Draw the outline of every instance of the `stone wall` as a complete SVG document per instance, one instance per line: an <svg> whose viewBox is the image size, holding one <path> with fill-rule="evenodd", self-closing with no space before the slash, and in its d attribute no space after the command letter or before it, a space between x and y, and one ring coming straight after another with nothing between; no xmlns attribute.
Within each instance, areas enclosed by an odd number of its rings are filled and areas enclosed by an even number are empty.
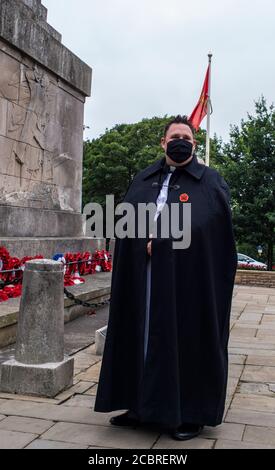
<svg viewBox="0 0 275 470"><path fill-rule="evenodd" d="M237 270L236 276L235 279L235 284L246 285L257 286L264 287L275 288L275 271L267 271L241 270Z"/></svg>

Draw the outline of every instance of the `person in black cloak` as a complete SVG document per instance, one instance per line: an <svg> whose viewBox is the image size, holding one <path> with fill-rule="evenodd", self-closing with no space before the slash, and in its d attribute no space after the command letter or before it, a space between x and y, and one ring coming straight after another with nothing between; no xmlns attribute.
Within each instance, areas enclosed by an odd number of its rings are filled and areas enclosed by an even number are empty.
<svg viewBox="0 0 275 470"><path fill-rule="evenodd" d="M199 163L196 155L193 128L186 116L178 116L166 125L161 143L165 156L137 174L127 190L124 201L132 204L136 208L139 203L156 203L154 222L161 223L160 214L164 206L191 204L191 241L188 247L183 249L174 249L173 241L178 240L171 235L171 228L168 237L147 233L145 238L116 238L114 253L109 319L94 410L98 412L127 411L110 419L112 425L138 426L147 423L154 423L167 430L174 439L185 440L197 436L205 426L216 426L222 422L225 404L228 373L228 344L230 325L230 315L237 259L230 204L230 191L226 182L216 170ZM184 219L179 216L181 226Z"/></svg>

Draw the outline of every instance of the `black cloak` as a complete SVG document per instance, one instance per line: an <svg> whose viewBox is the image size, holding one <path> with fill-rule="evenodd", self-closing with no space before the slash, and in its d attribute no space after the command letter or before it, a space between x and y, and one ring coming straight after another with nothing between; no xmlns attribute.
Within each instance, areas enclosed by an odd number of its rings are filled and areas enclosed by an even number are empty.
<svg viewBox="0 0 275 470"><path fill-rule="evenodd" d="M152 239L150 324L147 357L144 364L144 336L146 292L147 238L116 238L113 262L110 309L106 340L94 410L100 412L131 409L137 413L141 421L158 423L174 429L184 423L193 423L214 426L222 422L225 403L228 372L228 345L232 296L237 263L237 256L233 231L230 204L230 192L227 184L217 171L199 163L195 154L192 161L184 167L176 169L171 176L167 204L176 203L181 204L180 195L187 192L191 206L191 243L188 249L172 249L172 235L167 238L156 237ZM138 202L155 202L169 167L164 157L136 175L126 194L124 201L131 202L135 207Z"/></svg>

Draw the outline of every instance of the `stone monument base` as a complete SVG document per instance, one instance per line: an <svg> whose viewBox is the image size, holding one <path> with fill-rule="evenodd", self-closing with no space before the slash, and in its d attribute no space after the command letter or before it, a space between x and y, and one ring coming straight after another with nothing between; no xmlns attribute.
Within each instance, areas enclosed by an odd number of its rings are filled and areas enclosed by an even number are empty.
<svg viewBox="0 0 275 470"><path fill-rule="evenodd" d="M74 253L87 251L92 252L99 250L105 249L106 244L106 240L101 238L75 237L22 237L5 237L0 237L0 245L5 247L13 257L22 258L26 256L35 256L40 254L46 258L52 258L54 254L70 252Z"/></svg>
<svg viewBox="0 0 275 470"><path fill-rule="evenodd" d="M23 364L18 362L14 359L7 361L0 366L0 386L1 392L26 395L42 396L52 398L73 384L73 378L74 358L65 358L61 363L49 363L37 365L29 364Z"/></svg>
<svg viewBox="0 0 275 470"><path fill-rule="evenodd" d="M0 205L0 232L1 236L8 237L11 233L15 237L31 237L34 235L37 237L63 237L84 236L83 226L85 218L82 214L55 210L47 210L40 208L12 207Z"/></svg>

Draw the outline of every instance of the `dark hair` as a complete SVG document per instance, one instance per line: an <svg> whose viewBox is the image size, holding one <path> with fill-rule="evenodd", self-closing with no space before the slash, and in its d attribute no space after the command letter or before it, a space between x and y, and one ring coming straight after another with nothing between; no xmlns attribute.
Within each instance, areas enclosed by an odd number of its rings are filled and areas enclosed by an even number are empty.
<svg viewBox="0 0 275 470"><path fill-rule="evenodd" d="M195 130L193 126L186 115L180 116L182 115L177 115L177 116L170 120L167 124L164 129L164 137L165 137L169 129L172 124L184 124L188 126L191 129L193 136L195 132Z"/></svg>

